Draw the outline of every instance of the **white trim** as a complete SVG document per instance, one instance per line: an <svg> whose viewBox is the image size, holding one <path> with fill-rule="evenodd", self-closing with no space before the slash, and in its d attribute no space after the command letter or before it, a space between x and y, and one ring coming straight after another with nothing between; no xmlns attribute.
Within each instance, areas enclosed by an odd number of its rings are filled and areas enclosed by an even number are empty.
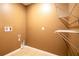
<svg viewBox="0 0 79 59"><path fill-rule="evenodd" d="M22 48L20 48L16 50L5 55L6 56L11 56L13 54L18 52L24 48L29 48L33 50L37 51L41 53L48 54L50 56L59 56L54 54L53 54L46 51L45 51L35 48L29 46L25 46Z"/></svg>
<svg viewBox="0 0 79 59"><path fill-rule="evenodd" d="M56 30L55 33L58 32L70 33L79 33L79 30Z"/></svg>
<svg viewBox="0 0 79 59"><path fill-rule="evenodd" d="M52 53L42 50L29 46L24 46L30 48L34 50L39 51L43 53L48 54L52 56L52 55L55 56L59 56L57 55Z"/></svg>
<svg viewBox="0 0 79 59"><path fill-rule="evenodd" d="M5 55L5 56L9 56L21 50L21 48L20 48L18 49L17 49Z"/></svg>

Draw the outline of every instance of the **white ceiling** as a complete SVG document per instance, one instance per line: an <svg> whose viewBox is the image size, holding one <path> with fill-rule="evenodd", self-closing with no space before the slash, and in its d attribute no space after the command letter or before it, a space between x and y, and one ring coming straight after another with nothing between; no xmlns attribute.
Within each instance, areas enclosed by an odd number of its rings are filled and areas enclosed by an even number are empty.
<svg viewBox="0 0 79 59"><path fill-rule="evenodd" d="M23 3L23 5L27 6L28 5L32 3Z"/></svg>

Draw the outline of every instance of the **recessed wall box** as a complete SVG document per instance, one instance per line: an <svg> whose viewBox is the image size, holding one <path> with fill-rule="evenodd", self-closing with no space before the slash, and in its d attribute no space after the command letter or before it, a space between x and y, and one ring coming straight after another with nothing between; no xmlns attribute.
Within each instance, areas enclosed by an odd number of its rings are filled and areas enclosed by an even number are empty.
<svg viewBox="0 0 79 59"><path fill-rule="evenodd" d="M4 29L5 32L11 32L12 31L12 27L10 26L5 26Z"/></svg>

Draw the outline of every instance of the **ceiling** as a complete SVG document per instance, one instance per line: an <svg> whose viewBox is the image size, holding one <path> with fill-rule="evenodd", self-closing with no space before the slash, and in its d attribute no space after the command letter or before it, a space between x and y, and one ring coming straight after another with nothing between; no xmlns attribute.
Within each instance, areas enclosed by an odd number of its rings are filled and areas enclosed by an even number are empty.
<svg viewBox="0 0 79 59"><path fill-rule="evenodd" d="M21 3L26 6L27 6L31 4L32 3Z"/></svg>

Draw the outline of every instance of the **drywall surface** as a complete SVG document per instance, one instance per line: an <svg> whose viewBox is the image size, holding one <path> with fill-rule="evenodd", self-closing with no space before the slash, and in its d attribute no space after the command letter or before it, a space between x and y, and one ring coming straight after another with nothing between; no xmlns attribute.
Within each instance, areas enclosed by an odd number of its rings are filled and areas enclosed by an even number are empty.
<svg viewBox="0 0 79 59"><path fill-rule="evenodd" d="M60 55L66 55L67 53L67 47L64 41L62 40L64 39L58 38L58 36L54 31L58 29L66 29L64 25L62 24L58 18L57 11L56 13L56 8L54 4L49 4L51 5L48 7L49 6L45 7L48 8L51 7L50 8L49 11L46 11L43 6L45 4L33 4L27 7L27 22L28 22L27 26L28 30L27 28L28 33L27 31L28 37L27 35L28 40L27 38L27 44L33 47L41 49L46 51Z"/></svg>
<svg viewBox="0 0 79 59"><path fill-rule="evenodd" d="M0 4L0 55L3 55L8 53L20 47L20 43L22 42L18 41L18 34L21 34L21 40L24 39L26 39L26 35L25 37L26 33L25 34L26 30L26 26L25 24L26 20L26 17L25 8L20 4ZM12 27L12 31L10 32L6 32L4 31L4 27L6 27L7 26L11 26Z"/></svg>

